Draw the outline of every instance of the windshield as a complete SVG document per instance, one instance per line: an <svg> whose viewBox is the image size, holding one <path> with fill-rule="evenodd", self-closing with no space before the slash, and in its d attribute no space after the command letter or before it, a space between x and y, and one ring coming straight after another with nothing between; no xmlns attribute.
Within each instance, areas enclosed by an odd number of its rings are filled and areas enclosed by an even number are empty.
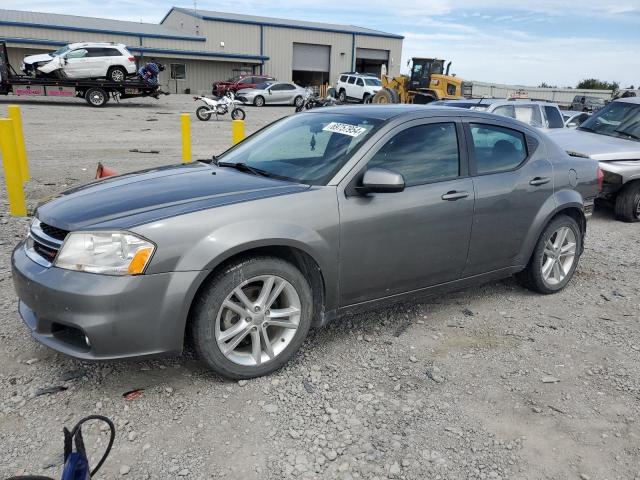
<svg viewBox="0 0 640 480"><path fill-rule="evenodd" d="M69 46L65 46L55 51L50 55L55 56L60 56L69 51L70 50Z"/></svg>
<svg viewBox="0 0 640 480"><path fill-rule="evenodd" d="M381 82L379 79L375 78L365 78L364 81L366 86L381 86Z"/></svg>
<svg viewBox="0 0 640 480"><path fill-rule="evenodd" d="M309 113L291 116L274 123L223 154L217 161L228 163L240 163L274 177L306 184L317 185L326 184L383 121L366 118L357 115L322 113Z"/></svg>
<svg viewBox="0 0 640 480"><path fill-rule="evenodd" d="M625 102L612 102L586 120L581 125L578 129L604 135L612 136L636 141L640 141L640 104L629 103Z"/></svg>
<svg viewBox="0 0 640 480"><path fill-rule="evenodd" d="M254 87L255 89L264 90L270 86L274 82L264 82L259 84Z"/></svg>

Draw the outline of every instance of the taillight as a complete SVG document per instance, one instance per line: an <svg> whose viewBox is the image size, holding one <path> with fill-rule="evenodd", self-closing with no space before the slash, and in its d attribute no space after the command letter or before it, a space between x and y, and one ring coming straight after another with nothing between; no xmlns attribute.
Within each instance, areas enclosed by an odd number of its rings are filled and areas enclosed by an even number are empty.
<svg viewBox="0 0 640 480"><path fill-rule="evenodd" d="M135 62L135 57L131 56L127 58L129 59L128 60L131 62Z"/></svg>
<svg viewBox="0 0 640 480"><path fill-rule="evenodd" d="M603 189L604 173L602 169L598 168L597 176L598 192L602 192Z"/></svg>

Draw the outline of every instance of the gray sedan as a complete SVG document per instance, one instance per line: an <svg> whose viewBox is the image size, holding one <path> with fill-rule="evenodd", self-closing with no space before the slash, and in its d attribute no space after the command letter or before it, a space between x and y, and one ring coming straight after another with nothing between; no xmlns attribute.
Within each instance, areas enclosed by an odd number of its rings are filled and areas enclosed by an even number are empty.
<svg viewBox="0 0 640 480"><path fill-rule="evenodd" d="M220 375L238 379L265 375L283 366L302 344L311 327L320 327L348 312L394 302L413 301L515 274L524 287L546 295L562 290L572 278L582 254L588 216L597 191L596 160L570 157L538 130L511 119L478 112L408 105L316 109L279 120L224 153L212 164L197 162L113 177L64 192L38 208L28 236L13 250L12 269L21 315L34 338L53 349L81 359L103 360L182 352L185 337L191 339L200 358Z"/></svg>
<svg viewBox="0 0 640 480"><path fill-rule="evenodd" d="M264 106L266 104L292 105L299 106L303 103L305 89L293 83L285 82L265 82L258 85L254 88L238 90L236 97L245 104L252 104L258 107Z"/></svg>

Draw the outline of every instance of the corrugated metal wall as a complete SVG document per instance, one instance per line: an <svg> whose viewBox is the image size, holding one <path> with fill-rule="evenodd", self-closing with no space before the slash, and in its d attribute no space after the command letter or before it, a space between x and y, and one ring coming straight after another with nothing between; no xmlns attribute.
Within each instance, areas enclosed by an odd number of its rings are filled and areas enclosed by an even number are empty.
<svg viewBox="0 0 640 480"><path fill-rule="evenodd" d="M606 100L611 99L613 91L607 90L571 89L551 88L545 88L517 85L494 84L482 82L473 81L473 97L507 98L513 95L518 91L526 92L530 99L534 99L545 100L557 103L561 105L567 105L571 103L576 95L585 95L598 97Z"/></svg>

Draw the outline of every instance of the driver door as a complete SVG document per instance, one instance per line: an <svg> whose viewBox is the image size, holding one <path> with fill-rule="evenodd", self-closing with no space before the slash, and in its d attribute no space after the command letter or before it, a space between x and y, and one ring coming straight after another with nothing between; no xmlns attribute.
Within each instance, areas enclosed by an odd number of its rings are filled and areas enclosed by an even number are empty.
<svg viewBox="0 0 640 480"><path fill-rule="evenodd" d="M89 69L89 64L88 51L85 49L78 49L70 52L66 55L63 61L63 70L67 77L72 78L88 78L92 75Z"/></svg>
<svg viewBox="0 0 640 480"><path fill-rule="evenodd" d="M456 118L442 117L436 119L407 122L390 132L362 159L366 163L344 188L344 192L339 194L340 226L340 274L341 307L381 298L456 280L461 277L467 258L471 231L474 201L473 183L468 174L467 158L462 127ZM349 194L361 179L365 168L380 167L402 174L405 180L405 191L395 193Z"/></svg>

